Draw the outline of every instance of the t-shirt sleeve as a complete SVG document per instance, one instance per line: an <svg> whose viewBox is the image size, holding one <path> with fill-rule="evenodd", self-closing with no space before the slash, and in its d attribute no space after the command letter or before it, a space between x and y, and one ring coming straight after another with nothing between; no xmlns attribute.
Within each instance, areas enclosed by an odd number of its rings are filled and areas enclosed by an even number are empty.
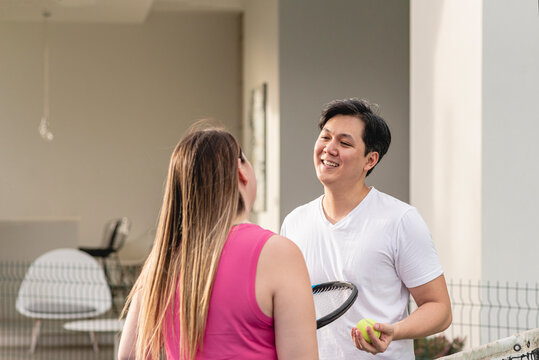
<svg viewBox="0 0 539 360"><path fill-rule="evenodd" d="M403 215L397 229L396 260L395 266L398 275L407 288L411 288L423 285L443 274L443 270L441 265L429 231L424 221L416 209L412 208Z"/></svg>

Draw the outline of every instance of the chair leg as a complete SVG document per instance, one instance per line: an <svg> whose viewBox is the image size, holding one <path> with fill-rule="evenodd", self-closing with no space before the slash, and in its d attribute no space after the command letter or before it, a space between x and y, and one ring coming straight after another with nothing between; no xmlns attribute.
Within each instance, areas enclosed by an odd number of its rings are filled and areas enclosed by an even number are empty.
<svg viewBox="0 0 539 360"><path fill-rule="evenodd" d="M30 353L34 353L40 333L41 321L40 319L37 319L34 324L32 331L32 336L30 348Z"/></svg>
<svg viewBox="0 0 539 360"><path fill-rule="evenodd" d="M119 308L117 303L118 297L122 295L121 290L123 283L123 278L120 260L118 255L116 252L111 254L108 258L104 259L104 271L106 275L107 281L111 290L112 302L112 310L114 314L119 314L122 308ZM122 298L122 304L124 301Z"/></svg>
<svg viewBox="0 0 539 360"><path fill-rule="evenodd" d="M90 331L89 334L90 339L92 343L94 352L97 353L99 350L97 340L94 332L92 331Z"/></svg>
<svg viewBox="0 0 539 360"><path fill-rule="evenodd" d="M104 270L105 277L107 281L107 283L111 284L112 280L110 272L108 268L107 262L107 258L102 258L101 262L103 270Z"/></svg>

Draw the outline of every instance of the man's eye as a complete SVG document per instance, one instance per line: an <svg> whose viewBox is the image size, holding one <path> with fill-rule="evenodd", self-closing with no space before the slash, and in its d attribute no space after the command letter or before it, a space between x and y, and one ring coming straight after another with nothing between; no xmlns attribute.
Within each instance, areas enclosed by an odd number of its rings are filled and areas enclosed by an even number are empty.
<svg viewBox="0 0 539 360"><path fill-rule="evenodd" d="M320 136L320 139L327 140L330 138L327 136Z"/></svg>
<svg viewBox="0 0 539 360"><path fill-rule="evenodd" d="M345 142L341 142L342 145L347 146L353 146L349 143Z"/></svg>

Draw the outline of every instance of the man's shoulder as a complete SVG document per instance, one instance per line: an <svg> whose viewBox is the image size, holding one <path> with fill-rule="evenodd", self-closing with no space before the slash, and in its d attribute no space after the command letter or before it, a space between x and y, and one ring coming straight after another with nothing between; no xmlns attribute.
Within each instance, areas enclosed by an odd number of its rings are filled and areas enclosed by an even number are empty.
<svg viewBox="0 0 539 360"><path fill-rule="evenodd" d="M370 189L373 193L373 198L371 202L372 207L377 209L379 213L390 215L399 218L411 210L415 210L415 207L393 196L386 193L380 191L374 188Z"/></svg>
<svg viewBox="0 0 539 360"><path fill-rule="evenodd" d="M288 214L283 221L283 226L288 222L295 221L298 219L304 220L306 216L312 216L317 210L319 206L322 196L320 196L311 201L297 207Z"/></svg>

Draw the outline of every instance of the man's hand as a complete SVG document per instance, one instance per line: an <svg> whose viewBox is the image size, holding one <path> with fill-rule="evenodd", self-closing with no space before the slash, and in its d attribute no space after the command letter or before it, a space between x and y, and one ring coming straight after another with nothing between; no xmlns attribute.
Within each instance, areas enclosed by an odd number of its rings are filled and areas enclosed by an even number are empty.
<svg viewBox="0 0 539 360"><path fill-rule="evenodd" d="M393 339L395 328L393 325L389 324L376 323L374 326L375 330L380 331L380 338L377 337L370 326L366 328L366 330L371 340L371 343L368 343L363 337L360 331L355 327L351 329L351 335L355 345L359 350L365 351L374 354L381 353L385 352L385 351Z"/></svg>
<svg viewBox="0 0 539 360"><path fill-rule="evenodd" d="M440 275L439 277L423 285L414 288L410 288L409 290L418 307L414 312L404 319L393 324L381 323L374 324L375 330L382 332L379 340L368 326L367 331L372 342L371 344L364 340L359 330L352 328L351 333L355 346L359 349L374 354L384 352L393 340L422 338L443 331L450 325L452 320L451 309L451 305L444 276Z"/></svg>

